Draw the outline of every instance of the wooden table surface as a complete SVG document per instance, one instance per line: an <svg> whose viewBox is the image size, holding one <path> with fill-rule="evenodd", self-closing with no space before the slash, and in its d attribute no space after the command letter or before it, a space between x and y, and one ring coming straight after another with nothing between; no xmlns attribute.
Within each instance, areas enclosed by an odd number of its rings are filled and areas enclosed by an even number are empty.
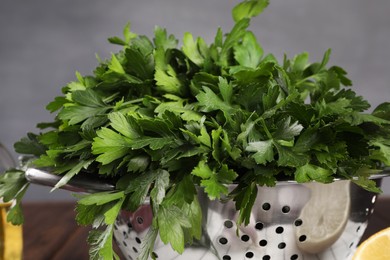
<svg viewBox="0 0 390 260"><path fill-rule="evenodd" d="M25 217L25 223L23 227L24 243L24 260L71 260L75 259L79 260L88 259L88 247L86 240L90 228L78 226L75 222L74 202L46 202L44 203L26 203L23 205ZM372 234L382 229L390 226L390 197L379 197L376 204L374 213L371 217L366 231L363 237L363 240Z"/></svg>

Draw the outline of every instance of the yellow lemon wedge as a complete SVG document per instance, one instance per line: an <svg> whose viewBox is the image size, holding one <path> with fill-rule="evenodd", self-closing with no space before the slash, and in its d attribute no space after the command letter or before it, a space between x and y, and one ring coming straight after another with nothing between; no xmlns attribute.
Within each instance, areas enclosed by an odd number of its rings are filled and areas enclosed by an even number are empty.
<svg viewBox="0 0 390 260"><path fill-rule="evenodd" d="M299 249L308 253L315 254L323 251L334 244L342 234L347 223L350 209L350 181L345 181L343 180L328 184L314 183L307 184L307 186L311 191L311 197L307 203L303 208L298 219L299 223L295 228L296 242Z"/></svg>
<svg viewBox="0 0 390 260"><path fill-rule="evenodd" d="M355 260L390 260L390 227L376 233L363 242L358 248L354 255L352 259Z"/></svg>

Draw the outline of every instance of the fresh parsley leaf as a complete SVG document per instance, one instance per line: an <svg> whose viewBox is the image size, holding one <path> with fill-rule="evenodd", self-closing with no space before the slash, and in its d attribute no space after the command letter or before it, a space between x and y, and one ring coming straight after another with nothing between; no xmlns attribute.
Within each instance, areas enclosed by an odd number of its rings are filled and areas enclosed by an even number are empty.
<svg viewBox="0 0 390 260"><path fill-rule="evenodd" d="M262 48L257 41L253 33L251 32L246 32L241 42L235 46L234 47L234 56L237 62L242 66L253 68L255 69L258 65L263 55L263 50Z"/></svg>
<svg viewBox="0 0 390 260"><path fill-rule="evenodd" d="M20 225L24 222L24 218L22 212L21 201L29 185L24 175L24 171L14 169L10 169L0 176L0 196L4 202L9 202L13 199L16 199L11 206L7 213L7 221L12 223L14 225Z"/></svg>
<svg viewBox="0 0 390 260"><path fill-rule="evenodd" d="M235 24L227 34L219 28L210 46L202 37L194 38L191 33L185 33L180 49L176 37L159 27L155 27L153 39L131 32L129 23L125 26L122 37L111 37L109 42L123 46L122 50L111 54L107 60L97 57L98 65L91 75L85 76L76 71L76 79L62 88L62 95L54 99L46 108L51 112L59 111L53 122L37 124L44 133L30 134L15 144L15 151L37 157L33 162L34 167L46 167L63 178L54 188L60 188L81 171L104 178L116 184L115 191L78 196L77 219L79 224L93 226L90 238L92 259L112 259L115 255L112 250L112 230L115 219L121 209L135 211L150 197L154 220L146 239L142 243L141 259L153 258L154 241L159 233L164 243L170 243L175 251L182 252L187 244L196 243L201 236L202 211L197 196L198 191L205 192L209 199L230 199L235 201L239 216L238 223L248 224L257 195L258 186L275 186L277 181L294 178L299 182L317 181L326 183L340 177L351 180L369 191L380 191L369 177L390 164L390 103L381 104L370 114L365 112L371 105L349 87L352 83L343 69L329 64L331 50L327 50L320 62L310 62L308 53L304 52L289 59L286 54L281 65L273 54L265 54L254 34L249 29L250 19L261 13L268 4L269 0L243 0L234 7L232 13ZM15 206L9 211L8 218L15 223L22 223L20 203L28 185L21 170L10 170L0 178L0 195L6 200L16 199ZM236 183L236 188L231 193L227 186Z"/></svg>
<svg viewBox="0 0 390 260"><path fill-rule="evenodd" d="M332 181L332 173L330 170L314 165L309 164L305 164L304 166L298 167L295 173L295 180L300 183L312 181L316 181L324 183L327 183Z"/></svg>
<svg viewBox="0 0 390 260"><path fill-rule="evenodd" d="M241 2L234 7L232 11L234 21L237 22L244 18L250 18L258 15L269 5L269 1L267 0L246 0Z"/></svg>
<svg viewBox="0 0 390 260"><path fill-rule="evenodd" d="M92 153L100 155L95 160L103 164L107 164L126 155L131 148L130 144L130 140L123 136L108 128L102 128L97 132L97 136L92 144Z"/></svg>
<svg viewBox="0 0 390 260"><path fill-rule="evenodd" d="M191 228L191 223L188 219L186 215L177 207L173 205L166 206L162 204L159 209L159 212L157 217L157 221L159 229L159 234L162 242L166 244L170 243L173 249L181 254L184 250L185 240L185 233L184 228Z"/></svg>
<svg viewBox="0 0 390 260"><path fill-rule="evenodd" d="M248 143L248 146L246 147L246 151L252 152L256 152L252 155L257 164L265 164L269 162L273 161L274 157L274 150L273 152L274 146L272 140L267 140L265 141L257 141Z"/></svg>
<svg viewBox="0 0 390 260"><path fill-rule="evenodd" d="M90 231L88 238L88 243L89 243L91 247L89 251L90 258L91 260L110 259L119 259L119 258L115 253L112 246L113 240L113 229L114 225L112 224L113 225L108 225L105 230L97 230L95 229Z"/></svg>

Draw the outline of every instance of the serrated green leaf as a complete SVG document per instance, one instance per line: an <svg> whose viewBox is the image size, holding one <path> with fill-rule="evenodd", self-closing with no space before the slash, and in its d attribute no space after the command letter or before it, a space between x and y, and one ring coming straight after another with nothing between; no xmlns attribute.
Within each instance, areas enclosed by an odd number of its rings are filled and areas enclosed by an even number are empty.
<svg viewBox="0 0 390 260"><path fill-rule="evenodd" d="M118 257L113 250L112 244L113 240L112 241L113 235L113 226L115 225L109 225L103 230L91 230L88 237L88 242L91 246L89 252L90 258L91 260L110 259L119 259Z"/></svg>
<svg viewBox="0 0 390 260"><path fill-rule="evenodd" d="M252 32L246 32L242 40L242 42L234 46L234 56L236 61L242 66L243 66L251 68L256 68L260 62L261 59L263 55L263 50L262 48L257 41L256 38Z"/></svg>
<svg viewBox="0 0 390 260"><path fill-rule="evenodd" d="M162 48L163 50L172 49L176 47L178 43L178 41L175 37L175 36L171 34L168 37L166 29L164 29L158 26L156 26L154 30L154 34L155 36L153 40L156 47L156 49L158 49Z"/></svg>
<svg viewBox="0 0 390 260"><path fill-rule="evenodd" d="M108 118L110 121L111 126L117 131L126 137L133 139L139 138L141 136L142 132L139 126L134 119L130 117L126 117L126 116L119 112L113 112L109 114L108 113Z"/></svg>
<svg viewBox="0 0 390 260"><path fill-rule="evenodd" d="M151 185L153 184L160 172L160 170L150 170L141 175L135 176L128 174L121 177L117 183L116 186L118 190L124 190L126 194L130 195L126 206L130 211L134 211L142 204L143 204L148 194L149 194Z"/></svg>
<svg viewBox="0 0 390 260"><path fill-rule="evenodd" d="M200 49L200 45L205 45L204 41L202 38L198 38L197 41L194 41L192 34L188 32L187 31L184 35L183 40L183 44L182 49L183 51L190 60L199 66L202 66L204 62L204 58L201 53L199 47Z"/></svg>
<svg viewBox="0 0 390 260"><path fill-rule="evenodd" d="M230 169L229 168L227 164L222 164L222 165L217 174L217 177L219 181L223 183L230 184L236 179L238 175L234 170Z"/></svg>
<svg viewBox="0 0 390 260"><path fill-rule="evenodd" d="M124 196L119 200L112 206L107 210L104 212L105 224L109 225L113 225L118 216L123 204L124 200Z"/></svg>
<svg viewBox="0 0 390 260"><path fill-rule="evenodd" d="M10 169L5 172L5 173L0 175L0 197L6 202L11 201L14 197L18 196L17 195L27 183L27 181L24 176L25 173L23 171L14 169Z"/></svg>
<svg viewBox="0 0 390 260"><path fill-rule="evenodd" d="M169 174L170 173L165 170L159 170L157 175L156 178L153 189L151 190L150 195L153 201L157 207L161 204L165 196L166 191L169 185Z"/></svg>
<svg viewBox="0 0 390 260"><path fill-rule="evenodd" d="M185 240L192 244L194 238L198 240L202 239L201 238L202 232L202 210L200 204L196 195L194 195L194 198L191 204L184 204L183 211L186 216L188 216L188 218L191 224L191 228L185 229Z"/></svg>
<svg viewBox="0 0 390 260"><path fill-rule="evenodd" d="M182 253L184 250L184 246L185 242L184 237L184 228L190 228L191 224L187 217L178 207L171 205L167 207L161 205L158 212L157 221L159 229L160 238L164 244L170 243L173 249L179 253Z"/></svg>
<svg viewBox="0 0 390 260"><path fill-rule="evenodd" d="M94 204L90 205L85 205L78 203L77 203L75 211L77 212L76 216L76 220L79 225L91 225L95 223L97 225L96 226L100 226L103 222L104 221L104 217L105 205L102 205L98 206ZM102 221L98 224L97 224L99 218Z"/></svg>
<svg viewBox="0 0 390 260"><path fill-rule="evenodd" d="M55 97L55 99L46 106L46 109L52 113L62 108L63 105L69 101L64 97L62 97L58 96L60 97Z"/></svg>
<svg viewBox="0 0 390 260"><path fill-rule="evenodd" d="M204 109L205 111L210 112L208 111L220 110L224 112L227 112L232 110L232 108L229 104L225 102L213 92L210 88L206 87L203 87L203 91L202 91L195 97L198 99L199 103Z"/></svg>
<svg viewBox="0 0 390 260"><path fill-rule="evenodd" d="M112 71L122 75L126 74L125 73L125 71L122 65L118 59L115 54L112 54L111 59L111 61L109 65L108 64L108 68Z"/></svg>
<svg viewBox="0 0 390 260"><path fill-rule="evenodd" d="M245 18L251 18L260 14L269 4L269 0L246 0L241 2L234 7L232 11L233 18L235 22L237 22Z"/></svg>
<svg viewBox="0 0 390 260"><path fill-rule="evenodd" d="M223 130L223 137L221 140L221 144L223 148L224 149L226 150L233 160L238 160L241 156L241 149L234 143L232 143L232 142L227 131L225 130Z"/></svg>
<svg viewBox="0 0 390 260"><path fill-rule="evenodd" d="M129 160L127 164L127 170L130 172L141 172L145 171L148 166L150 162L150 160L148 156L144 155L138 155L140 156L135 156L130 159Z"/></svg>
<svg viewBox="0 0 390 260"><path fill-rule="evenodd" d="M320 141L318 131L318 127L311 127L306 129L300 134L300 135L295 144L293 149L299 153L302 153L307 152L314 147L316 143Z"/></svg>
<svg viewBox="0 0 390 260"><path fill-rule="evenodd" d="M370 192L376 193L380 193L379 194L383 192L380 187L378 187L376 182L374 180L370 180L370 179L366 177L361 177L361 176L357 179L353 179L352 182L365 189Z"/></svg>
<svg viewBox="0 0 390 260"><path fill-rule="evenodd" d="M72 101L80 105L90 107L96 107L96 108L100 107L104 107L106 106L101 97L93 90L89 88L85 90L79 90L72 92Z"/></svg>
<svg viewBox="0 0 390 260"><path fill-rule="evenodd" d="M219 81L218 86L222 97L224 102L230 104L232 98L233 92L233 87L225 78L221 77L219 77Z"/></svg>
<svg viewBox="0 0 390 260"><path fill-rule="evenodd" d="M267 162L271 162L274 158L273 144L272 140L269 140L265 141L261 141L249 142L248 145L245 150L249 152L253 152L255 153L251 155L253 157L257 164L266 164Z"/></svg>
<svg viewBox="0 0 390 260"><path fill-rule="evenodd" d="M96 161L100 162L105 165L126 155L131 148L130 144L130 140L108 128L102 128L97 132L97 136L94 140L92 144L92 153L100 156L96 157Z"/></svg>
<svg viewBox="0 0 390 260"><path fill-rule="evenodd" d="M237 22L230 32L226 37L225 41L223 43L220 54L220 61L219 61L222 67L224 67L228 66L228 59L229 53L236 44L245 34L247 29L249 25L249 19L244 18Z"/></svg>
<svg viewBox="0 0 390 260"><path fill-rule="evenodd" d="M287 141L292 139L300 134L303 128L302 124L301 126L297 121L291 123L291 117L287 117L277 123L277 131L272 136L276 139L283 140L287 140Z"/></svg>
<svg viewBox="0 0 390 260"><path fill-rule="evenodd" d="M4 202L13 202L7 213L7 221L15 225L20 225L24 222L24 218L22 212L21 201L25 193L29 186L29 184L25 177L25 172L15 169L8 169L4 174L0 175L0 196Z"/></svg>
<svg viewBox="0 0 390 260"><path fill-rule="evenodd" d="M121 45L129 45L131 40L138 36L135 33L131 32L131 24L129 23L127 23L123 30L123 33L124 39L122 39L116 36L115 37L111 37L108 39L110 43Z"/></svg>
<svg viewBox="0 0 390 260"><path fill-rule="evenodd" d="M144 137L134 140L132 140L131 145L132 148L135 149L139 149L148 146L151 148L149 149L155 150L162 149L163 147L174 143L174 139L171 137Z"/></svg>
<svg viewBox="0 0 390 260"><path fill-rule="evenodd" d="M167 52L162 48L160 49L156 49L154 54L155 60L155 65L156 63L155 70L154 78L156 81L156 83L159 88L166 93L175 94L182 94L182 84L178 77L176 72L172 66L168 64L169 56L169 52Z"/></svg>
<svg viewBox="0 0 390 260"><path fill-rule="evenodd" d="M198 139L200 142L201 143L207 146L207 147L211 147L212 143L211 145L211 138L205 126L202 126L200 130L200 136L199 134Z"/></svg>
<svg viewBox="0 0 390 260"><path fill-rule="evenodd" d="M222 127L218 127L217 129L212 130L211 134L212 144L212 155L214 159L218 162L220 162L221 158L222 151L221 142Z"/></svg>
<svg viewBox="0 0 390 260"><path fill-rule="evenodd" d="M306 67L308 63L309 59L309 55L307 52L303 52L303 53L296 55L292 61L292 71L296 73L298 72L302 72Z"/></svg>
<svg viewBox="0 0 390 260"><path fill-rule="evenodd" d="M295 152L292 148L283 146L275 142L274 143L275 147L277 148L278 154L279 157L277 162L279 166L298 167L305 165L309 160L309 159L308 155Z"/></svg>
<svg viewBox="0 0 390 260"><path fill-rule="evenodd" d="M105 113L109 108L107 107L92 107L77 105L70 105L65 107L60 111L58 115L59 119L63 120L67 120L69 125L75 125L87 119L95 116L104 115Z"/></svg>
<svg viewBox="0 0 390 260"><path fill-rule="evenodd" d="M153 226L151 226L141 243L141 251L139 255L137 260L149 260L151 256L152 260L156 260L155 254L153 254L154 252L154 248L155 242L157 238L158 234L158 229Z"/></svg>
<svg viewBox="0 0 390 260"><path fill-rule="evenodd" d="M22 154L30 154L35 156L39 156L45 153L46 147L38 141L39 136L28 132L27 137L24 137L20 140L14 144L15 151Z"/></svg>
<svg viewBox="0 0 390 260"><path fill-rule="evenodd" d="M314 181L326 183L331 182L333 179L332 175L332 171L329 170L315 165L310 164L306 164L300 167L297 167L297 169L295 172L295 180L300 183L312 181L313 180Z"/></svg>
<svg viewBox="0 0 390 260"><path fill-rule="evenodd" d="M239 214L238 225L242 224L248 225L250 221L251 214L252 208L257 197L257 185L253 182L249 185L238 185L236 189L232 191L231 195L233 196L233 199L236 203L236 209L240 211Z"/></svg>
<svg viewBox="0 0 390 260"><path fill-rule="evenodd" d="M152 79L153 79L154 73L154 64L153 53L151 52L145 54L140 51L141 50L134 48L136 47L131 46L125 50L125 60L124 62L125 66L125 70L129 73L143 80Z"/></svg>
<svg viewBox="0 0 390 260"><path fill-rule="evenodd" d="M201 180L200 184L204 189L210 199L214 200L215 199L220 199L221 197L221 195L227 195L229 191L227 187L223 184L219 182L217 178L213 177L212 178L204 180Z"/></svg>
<svg viewBox="0 0 390 260"><path fill-rule="evenodd" d="M388 166L390 166L390 145L380 141L381 140L371 141L371 145L375 146L377 149L371 151L371 155L370 157L375 160L378 160L382 162Z"/></svg>
<svg viewBox="0 0 390 260"><path fill-rule="evenodd" d="M206 163L205 161L200 161L196 167L195 167L191 173L192 174L196 176L200 177L203 179L207 179L212 177L214 173Z"/></svg>

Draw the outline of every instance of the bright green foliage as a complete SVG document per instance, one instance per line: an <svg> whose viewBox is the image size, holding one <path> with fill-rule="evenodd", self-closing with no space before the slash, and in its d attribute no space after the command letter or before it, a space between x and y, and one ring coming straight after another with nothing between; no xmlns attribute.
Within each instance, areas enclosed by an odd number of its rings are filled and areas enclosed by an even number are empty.
<svg viewBox="0 0 390 260"><path fill-rule="evenodd" d="M0 198L7 202L13 199L15 199L14 203L8 211L7 220L8 221L15 225L19 225L23 223L24 220L22 212L21 204L21 200L29 185L27 181L24 176L24 172L19 170L13 169L7 170L7 172L0 176Z"/></svg>
<svg viewBox="0 0 390 260"><path fill-rule="evenodd" d="M218 28L214 41L208 45L202 37L195 38L189 33L184 34L182 47L178 48L178 39L159 26L155 28L153 39L132 33L128 23L123 32L123 38L113 37L108 41L123 46L122 50L111 55L107 61L101 60L91 75L86 76L76 73L76 80L63 88L63 95L54 99L47 107L49 111L58 113L52 123L38 124L45 132L38 134L29 134L15 145L16 151L37 157L33 164L38 167L47 167L63 177L55 188L59 188L81 172L112 182L116 185L116 191L93 194L79 198L77 221L84 225L91 225L96 229L90 234L91 259L112 259L114 255L111 247L113 223L120 209L136 210L149 196L154 216L153 226L142 246L141 259L145 259L153 252L153 242L158 233L164 243L170 243L179 253L201 236L202 211L196 196L198 189L203 189L210 199L231 199L235 201L240 223L249 224L251 210L256 198L258 185L274 186L278 180L331 182L335 178L350 179L370 191L380 191L368 177L390 165L390 104L385 103L377 107L372 114L365 112L371 105L350 88L352 84L341 67L328 66L331 51L327 49L321 62L309 63L309 53L303 53L279 63L272 54L266 54L255 36L249 29L250 19L262 12L269 2L265 0L245 0L233 9L234 26L227 34ZM17 198L17 204L8 217L16 223L22 222L19 203L27 185L22 171L11 170L0 178L0 196L7 200ZM235 190L229 191L228 184L238 184Z"/></svg>

